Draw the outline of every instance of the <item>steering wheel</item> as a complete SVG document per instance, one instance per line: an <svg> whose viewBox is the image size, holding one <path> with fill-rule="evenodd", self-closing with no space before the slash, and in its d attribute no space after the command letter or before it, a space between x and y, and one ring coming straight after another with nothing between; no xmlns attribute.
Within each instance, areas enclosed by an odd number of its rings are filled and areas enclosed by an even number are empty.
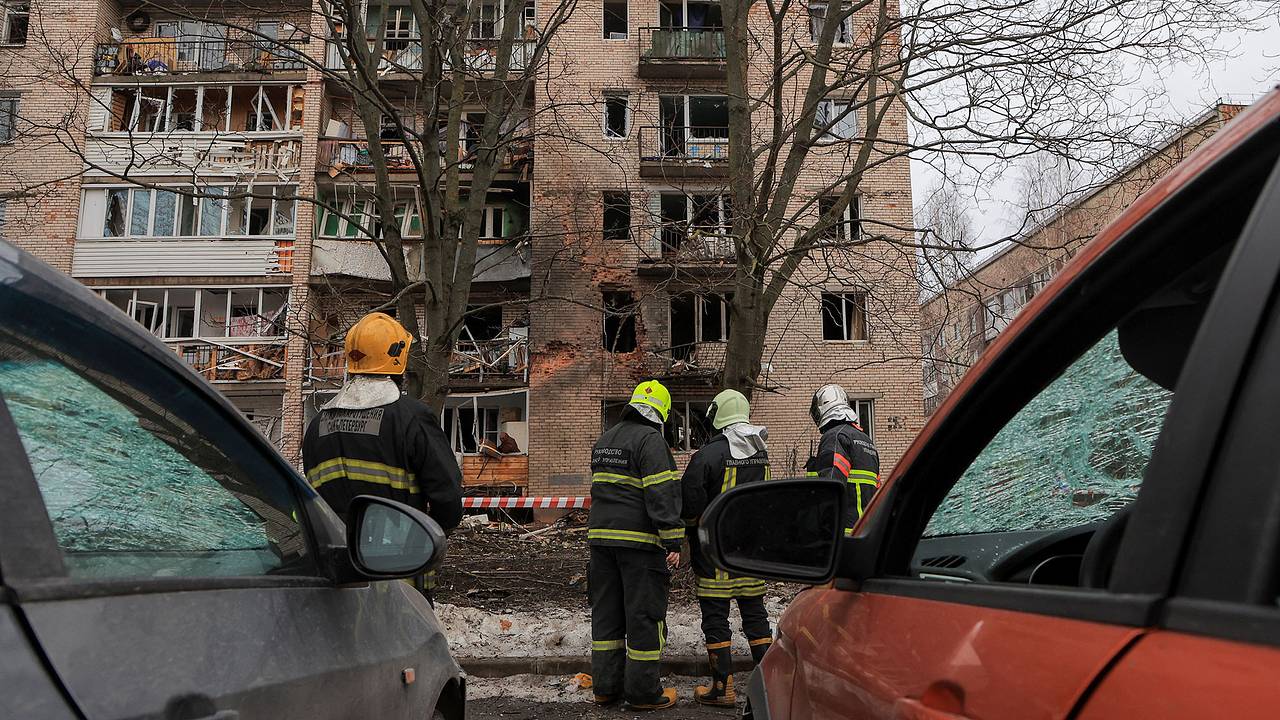
<svg viewBox="0 0 1280 720"><path fill-rule="evenodd" d="M1114 562L1133 506L1132 501L1101 524L1087 545L1081 564L1079 583L1080 587L1103 589L1107 587Z"/></svg>

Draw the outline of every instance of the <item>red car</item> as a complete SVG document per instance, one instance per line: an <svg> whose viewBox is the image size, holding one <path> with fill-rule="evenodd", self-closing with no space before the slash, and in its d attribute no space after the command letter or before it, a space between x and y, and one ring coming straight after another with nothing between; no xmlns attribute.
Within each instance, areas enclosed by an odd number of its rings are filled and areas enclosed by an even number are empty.
<svg viewBox="0 0 1280 720"><path fill-rule="evenodd" d="M829 718L923 719L1154 718L1280 717L1280 164L1280 89L1232 121L1110 225L1001 334L918 436L848 540L839 538L841 485L820 479L745 485L721 496L703 518L704 543L717 565L737 573L823 585L803 592L780 619L777 641L749 682L749 714L758 720Z"/></svg>

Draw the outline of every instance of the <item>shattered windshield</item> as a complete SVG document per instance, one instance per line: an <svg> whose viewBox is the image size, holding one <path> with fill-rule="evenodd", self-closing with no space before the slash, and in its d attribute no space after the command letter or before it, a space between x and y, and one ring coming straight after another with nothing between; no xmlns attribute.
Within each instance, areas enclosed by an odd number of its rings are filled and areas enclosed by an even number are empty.
<svg viewBox="0 0 1280 720"><path fill-rule="evenodd" d="M1117 333L1113 329L1007 423L952 488L929 522L925 536L1052 529L1077 526L1108 518L1135 497L1174 394L1134 371L1121 354Z"/></svg>
<svg viewBox="0 0 1280 720"><path fill-rule="evenodd" d="M218 416L217 408L194 392L189 382L145 356L142 351L76 316L60 312L0 285L0 396L14 423L40 490L69 575L85 578L235 576L305 572L310 565L299 513L284 473L263 471L269 467L246 441L245 434Z"/></svg>

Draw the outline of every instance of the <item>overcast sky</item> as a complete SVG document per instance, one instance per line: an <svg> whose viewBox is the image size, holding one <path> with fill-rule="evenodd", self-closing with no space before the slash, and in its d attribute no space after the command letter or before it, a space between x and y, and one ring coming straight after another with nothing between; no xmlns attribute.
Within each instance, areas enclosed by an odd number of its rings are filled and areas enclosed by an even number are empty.
<svg viewBox="0 0 1280 720"><path fill-rule="evenodd" d="M1264 94L1280 82L1280 18L1275 18L1262 30L1222 39L1217 46L1231 56L1227 59L1213 63L1206 69L1199 66L1184 65L1171 67L1159 78L1146 78L1145 86L1156 88L1165 98L1164 118L1190 120L1219 100L1247 103ZM1006 177L980 193L971 188L962 188L971 205L970 218L981 242L990 242L1008 235L1021 220L1021 213L1009 206L1015 195L1015 180L1011 177ZM915 201L918 208L938 179L937 172L923 162L913 162L912 172Z"/></svg>

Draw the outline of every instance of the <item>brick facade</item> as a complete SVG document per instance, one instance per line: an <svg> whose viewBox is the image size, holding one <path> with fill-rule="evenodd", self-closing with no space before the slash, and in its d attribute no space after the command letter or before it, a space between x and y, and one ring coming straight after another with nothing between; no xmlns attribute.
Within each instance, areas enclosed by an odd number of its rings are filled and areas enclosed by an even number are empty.
<svg viewBox="0 0 1280 720"><path fill-rule="evenodd" d="M588 450L601 430L603 402L626 398L638 380L666 373L677 401L708 401L719 389L698 373L667 373L673 341L668 315L671 295L706 284L648 268L658 238L648 217L661 192L721 193L725 179L644 176L641 144L657 142L660 95L723 94L724 77L642 77L641 58L650 28L659 24L657 2L629 2L627 39L603 39L601 0L584 0L558 34L533 99L535 140L532 169L503 182L503 192L529 194L528 249L531 266L524 279L477 283L472 297L478 302L503 302L503 325L529 323L527 493L574 494L588 490ZM810 395L819 385L838 381L857 399L874 401L873 429L886 472L901 455L922 422L918 343L918 292L911 250L878 240L851 250L821 252L803 266L773 312L765 352L767 391L756 395L755 421L768 425L779 475L800 472L817 436L807 416ZM126 27L137 6L103 1L85 6L53 0L36 0L27 48L0 48L1 92L22 92L21 116L42 125L60 125L58 139L26 138L0 149L11 171L0 175L0 191L41 184L40 200L20 209L11 199L4 235L67 273L73 271L83 185L100 186L111 178L84 177L81 151L96 138L86 127L93 103L84 88L125 83L204 82L246 87L274 79L302 89L301 155L283 177L304 199L333 186L334 178L318 166L328 119L349 119L349 100L316 66L268 76L223 72L126 78L94 76L94 43L110 43L113 27L131 39L152 33ZM271 392L280 399L281 451L297 463L307 397L320 386L308 376L311 337L337 333L362 310L385 300L386 282L320 274L319 211L309 202L297 203L293 237L276 239L277 266L260 274L231 274L194 266L189 273L83 278L90 285L105 287L285 284L291 293L282 381L266 387L221 386L230 395ZM866 231L904 240L913 215L908 160L901 158L878 164L863 180L860 210ZM849 341L823 341L820 298L822 290L866 293L867 338ZM602 346L602 292L629 291L638 304L635 352L611 353ZM836 152L816 151L807 166L789 212L804 215L847 165ZM630 241L602 238L601 200L603 191L629 191L633 229ZM625 91L630 109L630 130L622 140L604 137L603 96ZM304 23L306 3L279 2L279 10L253 18L232 18L238 25L269 18ZM322 65L326 27L320 13L312 13L308 57ZM906 111L895 106L886 121L886 135L906 140ZM797 42L808 42L808 18L799 7L791 28ZM65 80L50 80L51 52L71 67ZM502 483L521 471L515 465L500 472ZM503 381L498 390L522 389L525 383ZM148 183L179 182L176 177L148 177ZM718 351L712 343L698 353L713 357ZM502 408L503 422L520 413ZM755 68L755 82L763 82L763 68Z"/></svg>

